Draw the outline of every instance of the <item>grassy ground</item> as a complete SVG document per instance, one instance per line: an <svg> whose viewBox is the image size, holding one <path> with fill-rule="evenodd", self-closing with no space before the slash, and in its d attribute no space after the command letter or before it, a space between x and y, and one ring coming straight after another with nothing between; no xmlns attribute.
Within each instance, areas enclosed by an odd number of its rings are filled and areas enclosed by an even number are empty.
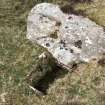
<svg viewBox="0 0 105 105"><path fill-rule="evenodd" d="M58 76L53 83L49 85L49 89L47 91L48 94L44 96L37 96L29 87L25 80L24 80L26 76L33 64L37 61L37 56L44 50L37 45L32 44L29 40L26 39L26 24L27 16L30 10L36 3L46 1L44 0L39 1L33 0L0 0L0 105L105 105L105 67L99 66L96 61L91 61L90 64L80 64L78 68L77 67L76 72L70 73L66 73L65 76L63 71L58 72ZM86 15L88 17L95 21L99 24L103 26L105 26L105 4L104 0L98 0L94 3L76 3L73 7L75 11L83 11Z"/></svg>
<svg viewBox="0 0 105 105"><path fill-rule="evenodd" d="M75 6L75 10L78 11L84 11L85 15L90 18L90 19L94 21L98 24L104 27L105 27L105 0L92 0L96 2L86 3L79 3L76 5Z"/></svg>

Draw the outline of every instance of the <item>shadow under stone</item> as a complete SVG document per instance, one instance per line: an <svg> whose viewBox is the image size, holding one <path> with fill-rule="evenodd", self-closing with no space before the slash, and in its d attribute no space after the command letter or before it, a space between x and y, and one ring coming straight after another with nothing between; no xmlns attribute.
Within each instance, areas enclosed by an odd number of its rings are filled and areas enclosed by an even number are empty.
<svg viewBox="0 0 105 105"><path fill-rule="evenodd" d="M44 76L39 80L37 84L34 84L33 82L33 87L39 91L46 95L47 94L47 90L49 87L49 85L53 83L55 79L62 78L68 73L68 70L63 69L60 67L55 67L57 68L52 71L48 72L47 72L45 76Z"/></svg>
<svg viewBox="0 0 105 105"><path fill-rule="evenodd" d="M74 14L80 16L78 15L86 16L85 11L83 10L76 10L73 8L74 4L72 6L70 5L66 5L62 7L61 6L61 10L65 13L70 14Z"/></svg>
<svg viewBox="0 0 105 105"><path fill-rule="evenodd" d="M68 4L61 6L61 9L64 13L71 14L79 15L86 16L85 12L87 11L81 10L75 10L74 8L75 4L82 3L86 3L90 4L90 3L94 1L92 0L69 0L71 1L67 0L68 2Z"/></svg>

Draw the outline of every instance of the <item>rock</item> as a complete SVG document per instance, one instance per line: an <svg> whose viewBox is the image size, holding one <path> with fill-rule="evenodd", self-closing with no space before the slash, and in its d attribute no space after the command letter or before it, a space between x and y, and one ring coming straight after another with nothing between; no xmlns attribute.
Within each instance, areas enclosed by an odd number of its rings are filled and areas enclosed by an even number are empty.
<svg viewBox="0 0 105 105"><path fill-rule="evenodd" d="M57 60L59 62L69 67L72 62L76 62L83 61L87 62L91 59L98 56L101 53L105 50L105 33L102 27L98 25L94 22L88 19L81 16L77 16L72 14L65 14L60 10L59 6L53 4L47 3L42 3L37 5L30 11L27 22L27 38L35 43L37 43L42 46L46 48Z"/></svg>
<svg viewBox="0 0 105 105"><path fill-rule="evenodd" d="M105 47L105 33L102 27L98 25L94 22L93 22L87 18L84 18L80 16L71 15L67 16L72 18L65 20L65 22L59 29L59 36L61 40L63 40L66 45L68 50L72 49L74 53L78 59L76 60L88 61L92 58L98 56L98 54L104 51Z"/></svg>

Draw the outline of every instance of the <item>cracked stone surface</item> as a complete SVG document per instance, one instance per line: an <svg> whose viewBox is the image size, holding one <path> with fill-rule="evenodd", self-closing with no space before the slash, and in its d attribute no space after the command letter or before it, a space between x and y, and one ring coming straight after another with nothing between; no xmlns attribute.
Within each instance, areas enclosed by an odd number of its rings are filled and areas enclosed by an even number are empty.
<svg viewBox="0 0 105 105"><path fill-rule="evenodd" d="M53 4L47 3L42 3L37 5L30 11L27 22L27 38L33 42L38 44L44 47L61 63L68 66L73 62L76 61L76 62L83 61L87 62L91 59L98 56L98 55L104 51L105 51L105 33L103 28L87 18L81 17L83 16L78 16L71 14L65 14L60 10L59 6Z"/></svg>

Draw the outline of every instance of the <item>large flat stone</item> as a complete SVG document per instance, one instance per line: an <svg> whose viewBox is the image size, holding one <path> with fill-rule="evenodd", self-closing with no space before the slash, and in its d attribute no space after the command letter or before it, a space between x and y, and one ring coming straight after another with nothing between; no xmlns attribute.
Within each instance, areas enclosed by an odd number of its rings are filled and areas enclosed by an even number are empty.
<svg viewBox="0 0 105 105"><path fill-rule="evenodd" d="M30 11L27 22L27 38L32 41L46 48L58 61L59 62L65 65L69 66L72 62L76 61L84 61L86 62L95 57L96 57L105 50L105 33L102 27L98 25L94 22L88 19L81 16L77 16L72 14L65 14L60 10L59 6L52 4L46 3L42 3L37 5Z"/></svg>

